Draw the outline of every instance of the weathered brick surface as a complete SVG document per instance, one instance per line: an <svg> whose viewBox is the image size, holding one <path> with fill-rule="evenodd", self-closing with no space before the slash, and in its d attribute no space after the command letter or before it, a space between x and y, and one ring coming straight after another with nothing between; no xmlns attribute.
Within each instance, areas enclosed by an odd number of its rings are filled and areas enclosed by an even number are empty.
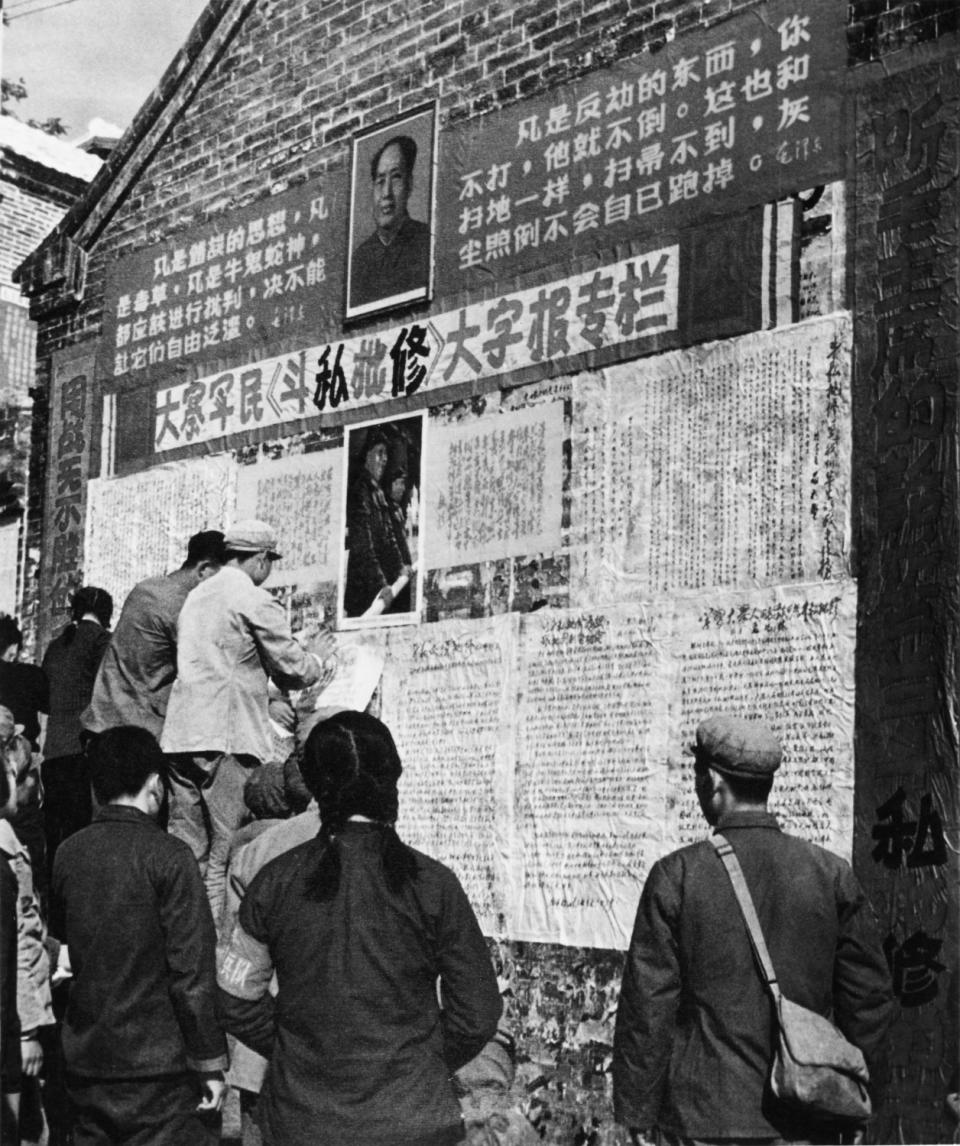
<svg viewBox="0 0 960 1146"><path fill-rule="evenodd" d="M2 198L2 241L0 245L0 283L10 284L13 271L62 218L65 208L63 203L43 197L34 189L24 186L20 180L12 181L7 170L0 169L0 194Z"/></svg>
<svg viewBox="0 0 960 1146"><path fill-rule="evenodd" d="M520 98L575 79L619 59L660 48L675 36L758 4L754 0L427 0L262 0L210 72L203 89L180 115L92 250L82 305L48 319L42 333L29 543L32 562L40 552L39 529L50 353L64 345L97 336L105 271L118 257L182 228L348 163L351 134L436 96L442 126L493 111ZM545 1142L612 1144L621 1140L611 1126L604 1065L609 1049L601 1042L575 1047L575 1026L583 1019L608 1022L618 983L620 955L516 943L503 945L502 957L515 968L512 1009L529 1073L522 1078L535 1124ZM848 53L852 66L957 29L957 0L905 3L900 0L856 0L849 4ZM547 1087L538 1064L554 1057L559 1067Z"/></svg>
<svg viewBox="0 0 960 1146"><path fill-rule="evenodd" d="M935 40L944 35L960 31L960 5L954 0L852 0L849 7L848 43L852 62L865 62L878 59L915 44Z"/></svg>
<svg viewBox="0 0 960 1146"><path fill-rule="evenodd" d="M195 97L181 114L91 252L82 306L50 318L41 329L39 355L98 334L105 267L131 249L160 240L173 231L346 164L352 132L437 97L442 126L482 114L646 50L657 50L676 35L756 5L758 0L566 0L323 0L266 0L255 6ZM912 43L958 30L960 7L955 0L850 0L848 35L850 64L874 59ZM27 252L19 249L0 255L13 264ZM43 418L37 418L34 431L43 437Z"/></svg>
<svg viewBox="0 0 960 1146"><path fill-rule="evenodd" d="M18 292L12 281L13 271L57 225L84 185L82 180L65 172L50 168L12 147L3 146L0 151L0 297L5 304L17 298ZM35 433L30 400L30 363L22 360L32 352L32 334L29 338L17 337L15 347L0 340L0 525L21 519L28 482L28 470L32 465L31 440ZM46 425L42 416L38 424Z"/></svg>
<svg viewBox="0 0 960 1146"><path fill-rule="evenodd" d="M488 0L325 0L290 0L280 5L271 0L255 6L193 100L180 115L90 254L83 305L50 318L41 329L39 355L98 334L105 267L131 249L159 240L173 231L347 164L352 133L432 98L438 98L441 126L482 114L646 50L656 50L678 34L755 5L757 0ZM958 30L960 11L956 0L853 0L848 6L850 63L874 59L908 44ZM0 252L0 270L19 261L27 252L21 245ZM44 434L43 418L37 418L36 434ZM4 210L18 210L14 200Z"/></svg>

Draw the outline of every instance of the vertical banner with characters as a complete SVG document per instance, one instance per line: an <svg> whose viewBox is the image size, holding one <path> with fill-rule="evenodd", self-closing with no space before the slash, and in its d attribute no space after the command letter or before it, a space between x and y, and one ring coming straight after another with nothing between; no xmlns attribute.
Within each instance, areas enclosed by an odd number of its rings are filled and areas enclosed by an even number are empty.
<svg viewBox="0 0 960 1146"><path fill-rule="evenodd" d="M48 452L43 527L43 562L41 568L41 600L45 605L39 628L40 645L44 646L69 617L70 598L83 579L84 549L84 528L88 479L91 475L91 454L94 425L94 349L79 347L53 356L48 438Z"/></svg>
<svg viewBox="0 0 960 1146"><path fill-rule="evenodd" d="M880 919L900 1011L887 1038L892 1081L872 1134L877 1140L944 1141L956 1136L957 1124L944 1099L958 1090L958 868L957 615L958 554L957 389L958 316L957 283L960 86L954 53L943 60L894 75L878 68L857 94L857 307L854 402L860 495L861 609L858 636L856 859L858 870Z"/></svg>

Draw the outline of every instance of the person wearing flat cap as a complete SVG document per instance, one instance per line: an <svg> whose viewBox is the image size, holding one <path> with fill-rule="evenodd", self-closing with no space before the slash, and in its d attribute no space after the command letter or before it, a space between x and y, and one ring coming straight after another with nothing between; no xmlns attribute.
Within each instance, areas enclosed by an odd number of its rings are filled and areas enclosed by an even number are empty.
<svg viewBox="0 0 960 1146"><path fill-rule="evenodd" d="M224 563L220 570L197 585L185 600L177 622L177 676L170 694L160 745L169 758L171 791L169 831L189 844L200 865L215 921L219 919L223 905L230 838L246 814L242 790L253 769L271 757L272 742L268 708L268 679L287 689L305 688L321 678L321 662L293 638L282 606L262 587L280 556L275 530L264 521L249 519L236 522L224 535Z"/></svg>
<svg viewBox="0 0 960 1146"><path fill-rule="evenodd" d="M775 1048L773 1006L753 955L749 935L729 876L711 840L705 840L670 853L653 866L643 888L625 967L616 1022L612 1071L615 1119L628 1128L634 1142L655 1141L662 1146L690 1143L836 1143L851 1129L810 1121L779 1107L767 1082ZM890 976L872 911L849 864L824 849L783 832L766 804L782 757L780 742L762 721L721 714L700 723L692 749L696 794L707 823L730 843L743 870L784 996L833 1020L847 1038L861 1049L876 1082L881 1068L881 1046L893 1012Z"/></svg>

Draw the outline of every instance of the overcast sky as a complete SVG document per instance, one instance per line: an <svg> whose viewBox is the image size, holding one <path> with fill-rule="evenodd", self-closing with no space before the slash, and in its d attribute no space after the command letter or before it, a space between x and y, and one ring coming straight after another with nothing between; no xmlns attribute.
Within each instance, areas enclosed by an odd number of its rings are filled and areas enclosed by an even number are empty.
<svg viewBox="0 0 960 1146"><path fill-rule="evenodd" d="M66 0L2 0L3 11L12 19L3 31L1 69L6 78L24 81L30 95L16 110L21 119L59 116L68 128L68 142L86 133L88 122L97 115L125 129L145 99L149 96L205 6L206 0Z"/></svg>

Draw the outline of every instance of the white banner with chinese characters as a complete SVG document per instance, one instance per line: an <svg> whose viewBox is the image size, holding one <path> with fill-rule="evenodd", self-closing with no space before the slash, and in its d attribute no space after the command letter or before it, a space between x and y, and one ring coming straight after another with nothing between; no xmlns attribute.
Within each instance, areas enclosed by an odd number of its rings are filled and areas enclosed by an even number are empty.
<svg viewBox="0 0 960 1146"><path fill-rule="evenodd" d="M327 411L357 408L427 390L441 390L509 374L540 364L550 364L604 348L650 339L677 330L679 307L679 245L672 244L555 282L472 304L416 323L272 358L160 390L157 397L154 446L159 453L233 434L271 427Z"/></svg>

